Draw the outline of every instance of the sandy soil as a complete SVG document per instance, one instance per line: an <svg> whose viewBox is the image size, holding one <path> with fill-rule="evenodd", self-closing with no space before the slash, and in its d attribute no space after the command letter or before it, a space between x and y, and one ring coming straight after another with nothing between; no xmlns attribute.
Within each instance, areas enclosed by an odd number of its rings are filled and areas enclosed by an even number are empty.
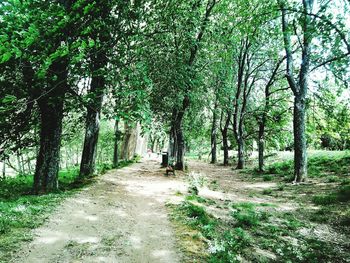
<svg viewBox="0 0 350 263"><path fill-rule="evenodd" d="M55 262L151 262L181 262L181 254L178 249L172 227L168 221L165 206L167 200L177 198L175 194L178 191L185 191L186 187L180 178L164 177L164 169L159 169L159 161L149 159L128 167L105 174L95 183L63 203L42 227L34 230L34 240L22 248L20 253L11 262L24 262L28 263Z"/></svg>

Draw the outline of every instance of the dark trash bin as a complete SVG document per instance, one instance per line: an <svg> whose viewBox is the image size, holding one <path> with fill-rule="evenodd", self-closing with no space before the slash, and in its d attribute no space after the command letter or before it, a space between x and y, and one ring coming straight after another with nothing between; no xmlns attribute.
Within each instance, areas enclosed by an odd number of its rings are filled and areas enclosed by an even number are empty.
<svg viewBox="0 0 350 263"><path fill-rule="evenodd" d="M162 164L161 162L162 167L167 167L169 162L169 159L168 152L162 152Z"/></svg>

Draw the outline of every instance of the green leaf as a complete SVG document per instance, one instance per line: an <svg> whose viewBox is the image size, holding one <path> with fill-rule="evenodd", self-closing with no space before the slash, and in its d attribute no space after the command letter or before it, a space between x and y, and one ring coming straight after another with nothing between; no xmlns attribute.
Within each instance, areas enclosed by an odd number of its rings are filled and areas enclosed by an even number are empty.
<svg viewBox="0 0 350 263"><path fill-rule="evenodd" d="M89 43L88 44L90 48L94 47L95 45L95 41L93 39L89 39Z"/></svg>
<svg viewBox="0 0 350 263"><path fill-rule="evenodd" d="M7 51L8 52L6 52L2 55L1 62L1 63L5 63L6 62L11 58L12 54L11 53Z"/></svg>

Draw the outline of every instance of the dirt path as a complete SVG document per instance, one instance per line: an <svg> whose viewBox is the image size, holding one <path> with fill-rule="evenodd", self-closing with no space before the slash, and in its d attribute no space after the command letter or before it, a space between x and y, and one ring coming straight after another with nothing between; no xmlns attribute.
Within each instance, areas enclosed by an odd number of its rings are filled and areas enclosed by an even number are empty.
<svg viewBox="0 0 350 263"><path fill-rule="evenodd" d="M21 253L12 262L38 263L43 262L113 262L168 262L181 262L181 256L177 248L173 230L168 220L164 205L167 200L175 198L175 191L184 191L185 187L181 180L163 176L164 169L159 169L159 163L155 160L147 160L128 167L108 173L101 177L97 183L87 188L72 198L66 200L49 219L46 224L34 231L34 240L23 248Z"/></svg>

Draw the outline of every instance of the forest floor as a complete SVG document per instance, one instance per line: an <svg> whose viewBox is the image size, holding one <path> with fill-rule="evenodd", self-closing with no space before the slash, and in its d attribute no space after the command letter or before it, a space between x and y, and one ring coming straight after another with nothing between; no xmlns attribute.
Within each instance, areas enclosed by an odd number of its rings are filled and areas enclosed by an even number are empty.
<svg viewBox="0 0 350 263"><path fill-rule="evenodd" d="M189 161L189 173L177 172L175 177L171 175L166 177L164 168L160 168L159 159L147 158L140 162L119 170L113 170L100 177L97 182L85 188L77 194L66 199L49 218L45 224L34 230L34 240L20 248L11 262L143 262L328 262L349 262L350 252L349 203L335 202L334 195L327 195L339 188L339 181L309 180L308 184L294 185L277 178L259 175L247 170L242 173L227 167L193 160ZM321 196L321 203L316 205L312 199ZM198 189L198 193L190 192L194 185Z"/></svg>
<svg viewBox="0 0 350 263"><path fill-rule="evenodd" d="M181 254L178 249L172 227L167 217L165 202L173 198L177 198L174 193L186 187L181 180L164 177L164 169L160 169L159 163L155 160L146 160L141 163L137 163L119 170L110 171L100 177L97 182L84 189L80 192L64 201L49 218L46 223L34 231L34 237L33 241L23 246L11 262L37 263L42 262L107 262L181 262Z"/></svg>

